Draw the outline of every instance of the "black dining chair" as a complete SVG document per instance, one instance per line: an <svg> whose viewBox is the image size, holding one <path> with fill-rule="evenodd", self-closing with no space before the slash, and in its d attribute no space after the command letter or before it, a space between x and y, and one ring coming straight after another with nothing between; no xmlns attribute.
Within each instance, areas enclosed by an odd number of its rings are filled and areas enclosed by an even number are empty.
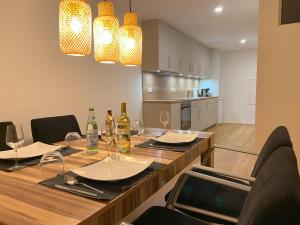
<svg viewBox="0 0 300 225"><path fill-rule="evenodd" d="M193 171L222 179L241 184L245 184L251 186L258 174L260 170L272 153L281 147L286 146L292 148L292 144L289 133L286 127L282 126L278 127L271 133L263 147L260 154L259 154L253 170L250 177L248 177L237 174L230 173L212 168L204 167L200 165L194 165ZM232 214L236 216L240 213L242 206L246 199L246 195L240 194L235 193L232 189L223 189L223 197L226 196L228 204L222 206L222 212L225 214ZM196 193L192 199L187 196L183 196L178 200L187 204L191 204L195 205L197 201L198 206L203 206L203 204L210 205L205 202L203 198L198 198ZM218 223L222 222L226 224L233 224L229 222L217 220L206 215L200 213L196 214L192 212L184 212L200 219L204 218L213 222ZM201 187L199 187L197 182L192 182L187 185L194 187L192 188L201 190ZM170 195L170 191L166 196L166 202ZM212 191L215 187L210 187ZM212 207L218 207L217 206L210 206Z"/></svg>
<svg viewBox="0 0 300 225"><path fill-rule="evenodd" d="M6 132L7 126L12 125L14 124L10 121L6 121L8 122L0 122L0 151L8 150L12 149L10 147L6 145Z"/></svg>
<svg viewBox="0 0 300 225"><path fill-rule="evenodd" d="M252 186L244 185L199 173L193 171L189 171L183 174L178 181L170 197L170 199L166 207L152 207L131 223L134 225L207 225L209 221L198 219L178 211L177 208L196 213L204 213L212 217L218 218L224 221L229 221L233 224L242 225L300 225L300 181L296 158L293 150L289 147L281 147L270 155L260 170L257 177ZM183 193L193 196L200 190L190 190L185 188L187 182L192 179L195 180L201 184L203 193L200 195L210 204L215 200L220 206L224 204L222 196L222 189L227 188L235 189L238 192L243 192L247 194L246 200L238 217L225 215L216 210L212 211L208 210L207 207L202 207L187 205L178 201ZM207 196L205 191L211 191L206 188L211 187L208 183L213 183L221 188L215 191L214 196Z"/></svg>
<svg viewBox="0 0 300 225"><path fill-rule="evenodd" d="M65 140L65 137L68 132L78 132L82 136L78 122L75 116L73 115L66 115L64 116L49 117L36 119L31 120L31 126L33 141L36 142L42 142L47 144L51 144Z"/></svg>

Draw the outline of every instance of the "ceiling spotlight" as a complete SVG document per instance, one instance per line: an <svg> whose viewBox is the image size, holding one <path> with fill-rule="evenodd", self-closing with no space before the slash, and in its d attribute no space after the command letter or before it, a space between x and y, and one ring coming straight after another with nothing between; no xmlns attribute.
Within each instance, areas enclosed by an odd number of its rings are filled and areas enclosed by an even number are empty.
<svg viewBox="0 0 300 225"><path fill-rule="evenodd" d="M240 42L241 44L245 44L247 41L247 39L241 39Z"/></svg>
<svg viewBox="0 0 300 225"><path fill-rule="evenodd" d="M221 6L219 6L215 8L214 11L214 12L218 14L222 13L224 8Z"/></svg>

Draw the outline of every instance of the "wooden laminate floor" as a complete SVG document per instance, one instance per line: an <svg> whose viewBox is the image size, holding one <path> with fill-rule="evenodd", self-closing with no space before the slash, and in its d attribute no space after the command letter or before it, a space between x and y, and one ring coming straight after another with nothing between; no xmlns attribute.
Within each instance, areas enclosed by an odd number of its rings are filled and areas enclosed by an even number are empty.
<svg viewBox="0 0 300 225"><path fill-rule="evenodd" d="M258 152L254 149L255 139L254 141L255 133L255 125L229 124L222 124L212 127L206 131L215 132L215 143L222 145L237 147L242 150L252 152ZM250 175L255 162L258 157L241 153L227 151L220 149L215 149L215 163L214 167L220 169L245 175ZM126 217L123 221L130 222L132 221L147 209L152 206L165 206L164 195L173 187L179 176L178 175L174 178L154 195L145 202L133 212ZM193 163L198 163L200 159L197 159L187 167L186 170L192 167Z"/></svg>
<svg viewBox="0 0 300 225"><path fill-rule="evenodd" d="M217 125L207 130L215 133L215 144L217 144L235 147L241 150L250 152L259 153L259 150L254 149L255 145L255 125L233 124L223 124L221 125ZM257 157L252 155L248 155L243 153L238 153L220 149L215 149L215 168L221 169L232 172L239 173L246 175L250 175L251 172Z"/></svg>

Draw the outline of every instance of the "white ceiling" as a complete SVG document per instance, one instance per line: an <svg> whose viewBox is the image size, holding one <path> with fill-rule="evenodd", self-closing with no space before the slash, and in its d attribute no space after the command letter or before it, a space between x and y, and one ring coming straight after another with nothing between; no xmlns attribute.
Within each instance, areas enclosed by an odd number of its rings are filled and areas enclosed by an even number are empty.
<svg viewBox="0 0 300 225"><path fill-rule="evenodd" d="M209 47L218 49L227 50L247 48L257 48L258 22L258 16L259 0L132 0L133 11L136 11L139 15L139 19L143 21L153 19L160 19L171 25L194 39ZM111 0L119 10L126 11L128 10L128 0ZM214 12L214 8L220 5L224 7L224 12L218 15ZM239 41L244 38L248 40L245 45L241 45Z"/></svg>

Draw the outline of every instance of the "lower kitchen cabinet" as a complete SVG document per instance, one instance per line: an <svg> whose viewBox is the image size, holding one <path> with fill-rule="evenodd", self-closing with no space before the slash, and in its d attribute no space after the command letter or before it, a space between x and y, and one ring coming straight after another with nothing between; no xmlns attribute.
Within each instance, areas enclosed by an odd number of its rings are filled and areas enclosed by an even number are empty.
<svg viewBox="0 0 300 225"><path fill-rule="evenodd" d="M169 111L170 115L170 121L166 128L179 130L183 129L182 124L183 119L182 110L182 106L183 102L179 101L180 102L169 100L154 101L143 101L143 117L144 127L162 128L162 124L160 122L160 111ZM190 118L188 115L187 117L191 123L191 130L200 131L210 127L218 123L218 98L210 98L206 99L200 98L197 100L190 100L191 104L190 111L186 111L188 113L190 112ZM185 102L188 100L183 101Z"/></svg>
<svg viewBox="0 0 300 225"><path fill-rule="evenodd" d="M210 126L214 125L218 123L218 99L214 99L210 100L210 109L211 121L210 125L211 124Z"/></svg>
<svg viewBox="0 0 300 225"><path fill-rule="evenodd" d="M200 105L199 101L196 101L191 103L191 130L199 130L200 124Z"/></svg>
<svg viewBox="0 0 300 225"><path fill-rule="evenodd" d="M191 111L191 129L197 131L203 130L212 126L218 123L218 100L214 98L212 99L204 99L197 101L193 101L191 105L192 110Z"/></svg>

